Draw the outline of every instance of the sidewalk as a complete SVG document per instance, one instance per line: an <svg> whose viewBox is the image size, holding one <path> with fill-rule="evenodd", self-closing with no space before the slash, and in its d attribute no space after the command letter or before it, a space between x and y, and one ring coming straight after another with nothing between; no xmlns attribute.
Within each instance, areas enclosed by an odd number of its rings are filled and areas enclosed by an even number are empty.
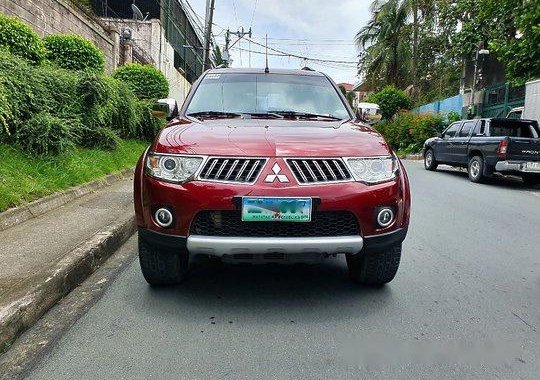
<svg viewBox="0 0 540 380"><path fill-rule="evenodd" d="M61 207L0 232L0 354L9 347L13 340L36 321L44 313L66 294L81 282L121 245L134 231L134 214L132 200L132 177L117 182L69 203Z"/></svg>

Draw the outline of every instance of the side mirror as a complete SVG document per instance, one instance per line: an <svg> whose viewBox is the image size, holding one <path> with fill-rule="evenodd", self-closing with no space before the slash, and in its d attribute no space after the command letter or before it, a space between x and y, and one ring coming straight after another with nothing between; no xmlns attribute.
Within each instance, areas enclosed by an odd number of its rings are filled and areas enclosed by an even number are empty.
<svg viewBox="0 0 540 380"><path fill-rule="evenodd" d="M161 118L168 120L168 121L173 119L178 116L179 112L177 103L175 99L169 98L159 99L153 106L152 110L152 114L154 117Z"/></svg>
<svg viewBox="0 0 540 380"><path fill-rule="evenodd" d="M437 133L437 137L439 138L443 138L443 134L441 133Z"/></svg>

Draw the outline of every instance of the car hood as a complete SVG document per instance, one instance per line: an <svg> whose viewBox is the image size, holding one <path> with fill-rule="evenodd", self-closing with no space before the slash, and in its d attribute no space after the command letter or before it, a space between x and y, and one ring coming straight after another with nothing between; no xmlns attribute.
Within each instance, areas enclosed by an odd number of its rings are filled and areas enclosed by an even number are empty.
<svg viewBox="0 0 540 380"><path fill-rule="evenodd" d="M388 155L390 150L382 136L371 127L353 122L335 122L246 119L227 119L207 120L203 122L195 122L183 119L172 123L162 130L151 149L156 152L163 153L228 156L294 157L335 157Z"/></svg>

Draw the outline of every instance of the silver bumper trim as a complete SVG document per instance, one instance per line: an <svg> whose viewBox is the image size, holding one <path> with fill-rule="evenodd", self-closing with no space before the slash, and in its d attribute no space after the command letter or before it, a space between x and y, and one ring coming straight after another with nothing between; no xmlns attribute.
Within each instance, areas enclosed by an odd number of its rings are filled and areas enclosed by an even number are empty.
<svg viewBox="0 0 540 380"><path fill-rule="evenodd" d="M496 163L495 170L500 172L507 171L515 171L527 173L540 173L540 171L527 169L525 165L527 161L500 161Z"/></svg>
<svg viewBox="0 0 540 380"><path fill-rule="evenodd" d="M363 244L363 240L361 236L319 237L303 238L305 237L291 238L269 237L223 237L192 235L187 238L187 248L190 253L195 254L203 254L217 256L244 254L262 255L270 253L296 254L313 253L336 254L355 254L361 251Z"/></svg>

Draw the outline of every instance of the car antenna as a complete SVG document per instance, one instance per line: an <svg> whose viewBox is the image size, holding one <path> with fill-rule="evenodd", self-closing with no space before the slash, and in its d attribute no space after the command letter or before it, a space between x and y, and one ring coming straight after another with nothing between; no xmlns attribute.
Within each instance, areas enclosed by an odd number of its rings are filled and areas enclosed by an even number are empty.
<svg viewBox="0 0 540 380"><path fill-rule="evenodd" d="M265 38L266 38L265 49L265 59L266 63L265 68L265 73L269 73L268 60L268 38L266 33Z"/></svg>

